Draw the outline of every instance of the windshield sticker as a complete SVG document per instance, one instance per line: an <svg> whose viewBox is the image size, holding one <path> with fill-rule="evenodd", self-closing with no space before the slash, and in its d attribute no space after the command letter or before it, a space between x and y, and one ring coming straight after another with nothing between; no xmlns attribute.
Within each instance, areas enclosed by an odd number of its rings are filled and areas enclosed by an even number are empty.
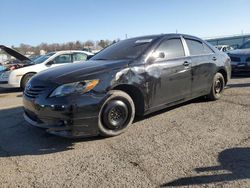
<svg viewBox="0 0 250 188"><path fill-rule="evenodd" d="M141 39L143 40L138 40L135 42L136 44L141 43L148 43L152 42L152 39Z"/></svg>

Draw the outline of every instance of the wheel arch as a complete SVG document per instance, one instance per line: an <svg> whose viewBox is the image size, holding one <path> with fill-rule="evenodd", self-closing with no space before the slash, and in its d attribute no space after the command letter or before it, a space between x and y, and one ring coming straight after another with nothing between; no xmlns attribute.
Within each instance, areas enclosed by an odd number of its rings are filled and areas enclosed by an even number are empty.
<svg viewBox="0 0 250 188"><path fill-rule="evenodd" d="M226 70L224 68L220 68L220 70L219 68L217 72L222 74L224 78L225 82L226 85L228 81L228 76Z"/></svg>
<svg viewBox="0 0 250 188"><path fill-rule="evenodd" d="M133 85L125 84L122 84L118 85L111 89L116 90L120 90L128 94L132 99L134 103L135 107L135 114L138 116L142 116L144 114L145 108L145 103L144 96L141 90L137 87Z"/></svg>
<svg viewBox="0 0 250 188"><path fill-rule="evenodd" d="M21 76L23 77L20 79L20 84L19 82L21 88L22 82L24 78L27 74L37 74L37 72L31 71L32 72L28 72Z"/></svg>

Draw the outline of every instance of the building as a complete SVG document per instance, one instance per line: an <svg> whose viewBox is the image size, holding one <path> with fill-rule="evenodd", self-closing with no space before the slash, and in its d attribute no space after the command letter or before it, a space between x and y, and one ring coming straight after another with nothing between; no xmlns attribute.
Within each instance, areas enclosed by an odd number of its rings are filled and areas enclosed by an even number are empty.
<svg viewBox="0 0 250 188"><path fill-rule="evenodd" d="M40 50L40 55L44 55L48 52L47 51L43 50Z"/></svg>
<svg viewBox="0 0 250 188"><path fill-rule="evenodd" d="M205 38L205 40L215 46L220 45L229 45L233 47L233 48L237 48L242 45L242 44L248 40L250 40L250 34L242 34L240 35L235 35L229 36L217 37Z"/></svg>

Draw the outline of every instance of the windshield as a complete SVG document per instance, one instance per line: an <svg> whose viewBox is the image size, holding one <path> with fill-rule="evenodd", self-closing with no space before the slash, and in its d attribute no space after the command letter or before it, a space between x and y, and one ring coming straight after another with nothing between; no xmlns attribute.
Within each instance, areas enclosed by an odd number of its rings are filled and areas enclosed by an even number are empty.
<svg viewBox="0 0 250 188"><path fill-rule="evenodd" d="M250 47L250 41L249 41L245 43L238 49L249 49Z"/></svg>
<svg viewBox="0 0 250 188"><path fill-rule="evenodd" d="M52 56L53 54L54 56L55 52L51 52L51 53L46 54L38 57L32 60L34 64L38 64L42 63Z"/></svg>
<svg viewBox="0 0 250 188"><path fill-rule="evenodd" d="M33 61L34 60L42 56L40 55L36 55L38 56L33 56L28 58Z"/></svg>
<svg viewBox="0 0 250 188"><path fill-rule="evenodd" d="M134 59L140 56L150 45L154 39L154 38L150 37L152 38L146 37L148 38L143 38L129 39L118 42L106 48L90 59L93 60L110 60L129 59Z"/></svg>

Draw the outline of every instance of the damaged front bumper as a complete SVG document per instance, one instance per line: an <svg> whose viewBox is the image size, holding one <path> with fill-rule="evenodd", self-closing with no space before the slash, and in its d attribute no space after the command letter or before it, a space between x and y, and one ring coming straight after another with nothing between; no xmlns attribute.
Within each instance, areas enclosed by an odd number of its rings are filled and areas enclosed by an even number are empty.
<svg viewBox="0 0 250 188"><path fill-rule="evenodd" d="M29 116L27 112L24 112L23 116L26 122L33 126L45 129L48 133L63 137L70 138L79 138L92 136L96 136L99 134L97 130L96 129L92 129L93 127L91 129L91 130L87 128L85 129L82 127L83 125L81 127L78 131L77 128L78 127L71 124L66 124L63 122L61 122L57 124L52 124L50 125L45 123L41 121L37 121L33 119ZM96 119L98 119L97 117Z"/></svg>
<svg viewBox="0 0 250 188"><path fill-rule="evenodd" d="M64 137L71 138L87 137L92 136L96 136L99 134L98 123L99 106L101 105L102 98L92 97L82 97L77 99L76 103L72 104L65 104L67 100L61 101L56 99L49 104L45 104L38 100L34 100L29 98L24 95L23 97L24 111L23 115L25 120L31 125L37 127L45 129L49 133Z"/></svg>

